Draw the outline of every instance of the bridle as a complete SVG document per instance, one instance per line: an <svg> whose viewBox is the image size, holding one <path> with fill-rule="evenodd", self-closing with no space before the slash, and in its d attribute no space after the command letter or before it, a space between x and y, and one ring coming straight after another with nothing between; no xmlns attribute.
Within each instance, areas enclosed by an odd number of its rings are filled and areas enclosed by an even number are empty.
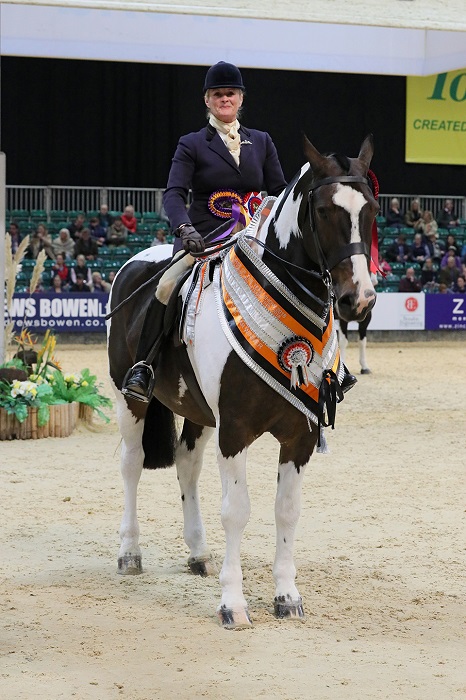
<svg viewBox="0 0 466 700"><path fill-rule="evenodd" d="M312 171L309 175L310 182L307 197L303 197L298 214L298 225L303 237L309 235L313 241L317 256L317 260L313 261L319 266L322 275L330 273L339 263L353 255L363 254L370 262L371 256L371 251L369 246L365 243L361 241L348 244L339 248L326 257L324 253L317 232L315 210L314 191L323 186L340 183L347 184L363 184L371 189L372 179L367 179L363 177L346 175L338 176L330 176L312 183ZM302 177L306 178L307 173ZM306 215L309 210L309 216ZM305 180L302 184L306 184Z"/></svg>

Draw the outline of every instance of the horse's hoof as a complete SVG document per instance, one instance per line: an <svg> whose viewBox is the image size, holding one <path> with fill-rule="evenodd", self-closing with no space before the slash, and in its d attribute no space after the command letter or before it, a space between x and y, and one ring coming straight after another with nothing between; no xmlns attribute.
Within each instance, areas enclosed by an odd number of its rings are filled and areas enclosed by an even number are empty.
<svg viewBox="0 0 466 700"><path fill-rule="evenodd" d="M229 630L239 630L253 627L247 608L242 608L238 610L234 610L227 608L224 604L218 608L218 617L223 628Z"/></svg>
<svg viewBox="0 0 466 700"><path fill-rule="evenodd" d="M362 367L361 372L362 375L369 374L371 373L371 370L368 368L363 368Z"/></svg>
<svg viewBox="0 0 466 700"><path fill-rule="evenodd" d="M133 555L129 554L118 558L118 566L117 573L123 575L135 575L143 573L142 564L142 559L141 555Z"/></svg>
<svg viewBox="0 0 466 700"><path fill-rule="evenodd" d="M198 575L202 577L212 576L218 574L217 569L213 560L211 557L202 559L201 558L192 557L188 559L188 565L190 570L193 574Z"/></svg>
<svg viewBox="0 0 466 700"><path fill-rule="evenodd" d="M277 619L287 619L303 621L305 617L301 597L298 600L294 601L288 596L277 596L274 600L274 614Z"/></svg>

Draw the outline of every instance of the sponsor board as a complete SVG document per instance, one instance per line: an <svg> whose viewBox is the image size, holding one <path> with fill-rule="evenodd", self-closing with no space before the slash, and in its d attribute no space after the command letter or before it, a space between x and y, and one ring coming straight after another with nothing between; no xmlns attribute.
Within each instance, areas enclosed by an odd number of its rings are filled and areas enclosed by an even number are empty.
<svg viewBox="0 0 466 700"><path fill-rule="evenodd" d="M370 326L370 330L424 330L425 326L425 303L426 295L421 293L417 294L403 293L392 293L388 294L379 294L374 308L372 312L372 320ZM358 324L353 322L349 324L349 330L357 330Z"/></svg>
<svg viewBox="0 0 466 700"><path fill-rule="evenodd" d="M428 330L466 330L466 294L452 294L426 295L425 328Z"/></svg>
<svg viewBox="0 0 466 700"><path fill-rule="evenodd" d="M64 293L60 294L48 293L30 294L15 294L12 301L12 317L15 322L15 330L26 328L38 332L44 332L49 329L56 333L65 332L106 332L106 317L109 294L101 293Z"/></svg>

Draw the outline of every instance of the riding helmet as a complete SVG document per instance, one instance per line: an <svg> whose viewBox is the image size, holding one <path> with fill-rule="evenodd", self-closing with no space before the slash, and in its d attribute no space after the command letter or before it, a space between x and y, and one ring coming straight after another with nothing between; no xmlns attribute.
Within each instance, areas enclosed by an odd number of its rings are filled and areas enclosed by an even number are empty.
<svg viewBox="0 0 466 700"><path fill-rule="evenodd" d="M206 74L203 92L205 93L208 89L223 88L236 88L245 91L245 88L240 71L234 64L221 61L210 67Z"/></svg>

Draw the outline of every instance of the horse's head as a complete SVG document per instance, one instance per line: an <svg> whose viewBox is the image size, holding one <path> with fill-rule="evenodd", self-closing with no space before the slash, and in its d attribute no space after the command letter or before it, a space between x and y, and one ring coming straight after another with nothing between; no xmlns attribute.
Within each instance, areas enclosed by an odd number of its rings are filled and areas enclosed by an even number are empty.
<svg viewBox="0 0 466 700"><path fill-rule="evenodd" d="M363 142L357 158L348 158L339 154L323 155L304 136L304 151L310 165L310 169L303 169L295 187L302 195L298 223L303 239L303 244L308 257L322 269L330 271L336 302L336 309L339 316L345 320L362 321L375 303L376 295L370 274L370 256L372 237L372 225L379 208L372 191L368 177L368 172L373 153L373 142L371 134Z"/></svg>

